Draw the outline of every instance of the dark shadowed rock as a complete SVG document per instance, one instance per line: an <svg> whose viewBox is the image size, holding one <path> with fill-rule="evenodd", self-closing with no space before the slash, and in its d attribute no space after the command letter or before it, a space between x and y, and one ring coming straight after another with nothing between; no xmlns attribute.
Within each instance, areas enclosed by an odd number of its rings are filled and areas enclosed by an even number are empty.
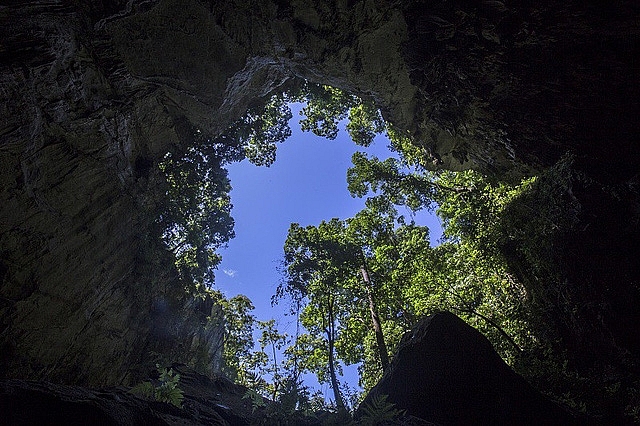
<svg viewBox="0 0 640 426"><path fill-rule="evenodd" d="M585 419L579 419L535 390L502 360L485 337L479 332L451 313L441 312L424 319L410 332L403 337L394 360L380 382L373 388L362 403L361 407L371 402L376 395L388 395L388 400L411 415L443 425L556 425L585 424Z"/></svg>
<svg viewBox="0 0 640 426"><path fill-rule="evenodd" d="M167 403L146 400L130 393L124 388L93 389L79 386L62 385L45 382L14 380L0 381L0 425L91 425L95 426L110 425L126 426L141 425L189 425L238 426L254 424L268 424L268 410L275 410L265 399L266 406L254 408L250 400L243 397L247 389L237 385L222 377L210 377L199 374L183 365L173 365L173 369L181 375L179 386L184 392L184 398L181 409ZM315 426L314 420L299 416L291 416L291 424Z"/></svg>

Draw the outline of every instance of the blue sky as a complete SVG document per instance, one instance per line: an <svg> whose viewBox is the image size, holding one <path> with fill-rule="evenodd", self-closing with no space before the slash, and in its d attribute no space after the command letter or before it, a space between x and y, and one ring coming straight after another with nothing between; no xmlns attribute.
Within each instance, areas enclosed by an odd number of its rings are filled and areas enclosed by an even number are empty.
<svg viewBox="0 0 640 426"><path fill-rule="evenodd" d="M364 199L352 198L347 189L346 173L351 164L351 156L355 151L364 150L383 159L391 156L386 138L380 136L367 150L355 145L343 128L335 140L328 140L300 130L299 121L300 105L292 105L293 117L290 123L293 135L278 147L276 162L270 167L257 167L245 161L230 165L228 169L233 189L231 193L236 236L221 253L224 259L216 272L216 285L228 298L241 293L249 297L256 308L254 313L259 320L276 319L281 332L295 334L295 320L284 314L286 306L271 307L270 300L280 280L278 270L283 254L283 246L290 223L297 222L304 226L318 224L322 221L336 217L344 219L352 216L364 207ZM433 244L441 236L440 224L434 216L425 213L417 215L416 222L429 227Z"/></svg>

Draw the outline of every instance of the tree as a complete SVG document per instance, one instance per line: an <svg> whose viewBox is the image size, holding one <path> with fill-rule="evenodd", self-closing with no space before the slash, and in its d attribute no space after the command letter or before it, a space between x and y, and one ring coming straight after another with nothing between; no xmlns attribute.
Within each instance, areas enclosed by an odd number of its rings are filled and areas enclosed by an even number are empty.
<svg viewBox="0 0 640 426"><path fill-rule="evenodd" d="M214 271L222 257L215 252L234 237L234 223L231 213L232 206L229 195L231 186L225 165L247 158L253 163L260 166L268 166L275 161L277 143L283 142L291 133L288 122L292 115L288 105L290 98L285 94L275 94L261 107L250 108L243 117L218 136L209 136L194 128L187 129L188 144L174 147L158 165L164 179L161 183L161 202L156 221L163 241L176 257L175 263L182 279L188 287L197 282L212 287L214 280Z"/></svg>
<svg viewBox="0 0 640 426"><path fill-rule="evenodd" d="M301 114L306 117L300 121L302 131L310 131L318 136L333 140L338 135L338 123L347 117L350 108L356 105L357 99L355 96L347 94L339 89L328 86L315 85L307 83L302 89L298 99L305 102L306 106L302 109Z"/></svg>
<svg viewBox="0 0 640 426"><path fill-rule="evenodd" d="M372 329L375 337L377 350L382 370L387 370L389 363L389 357L378 307L378 299L382 289L380 288L376 291L372 278L370 263L375 261L375 266L382 264L381 258L387 260L390 256L394 259L394 240L395 236L394 223L397 213L389 204L381 204L379 199L373 199L367 201L367 207L352 218L347 220L347 226L346 230L350 243L359 250L360 264L359 271L363 280L371 318ZM377 273L382 282L388 280L384 273ZM380 272L384 268L378 268Z"/></svg>
<svg viewBox="0 0 640 426"><path fill-rule="evenodd" d="M292 223L285 245L285 279L277 291L276 300L286 296L302 307L299 319L308 332L298 337L285 354L295 358L292 376L284 378L286 362L280 363L277 358L286 341L271 322L261 322L260 351L252 352L249 335L255 322L248 305L237 299L228 305L229 315L235 325L229 328L229 346L239 358L227 360L229 372L242 382L251 383L276 399L289 379L297 384L299 370L313 371L321 382L330 382L338 408L345 409L338 380L342 363L360 363L361 382L368 389L386 368L400 336L423 315L442 309L452 310L485 333L507 360L513 361L522 351L535 346L528 322L527 293L507 269L496 247L512 229L504 226L504 211L531 185L532 179L515 186L493 181L474 172L429 172L428 156L384 122L372 104L333 88L306 84L295 95L276 95L269 100L261 114L252 110L218 139L202 138L199 148L167 156L163 167L176 200L166 216L166 242L177 253L180 274L195 281L210 283L206 274L220 261L214 250L231 237L225 236L224 217L230 218L229 185L223 164L246 156L257 165L268 165L275 161L276 144L288 137L291 114L286 102L293 100L307 100L301 127L326 138L336 138L339 121L349 118L347 129L356 143L367 146L377 134L386 130L399 157L381 160L356 152L346 178L352 195L367 198L365 209L347 220L334 219L306 229ZM446 241L437 248L429 246L429 230L399 216L395 206L407 206L412 212L425 208L435 210L443 220ZM272 384L257 375L272 376Z"/></svg>
<svg viewBox="0 0 640 426"><path fill-rule="evenodd" d="M282 92L271 97L262 109L250 109L241 120L235 123L229 131L236 138L241 141L246 158L257 166L270 166L276 159L277 144L285 141L292 134L288 122L293 117L289 106L290 97Z"/></svg>
<svg viewBox="0 0 640 426"><path fill-rule="evenodd" d="M562 283L545 284L559 280L558 265L553 263L553 252L559 230L570 229L576 224L579 208L571 192L572 178L569 160L565 159L539 177L529 178L517 184L501 182L472 171L456 172L434 171L430 152L384 121L378 110L369 102L335 88L305 83L297 92L270 98L262 116L251 111L229 131L227 137L255 164L268 165L275 161L276 146L290 134L287 122L291 117L286 101L304 101L302 129L330 139L336 138L340 121L348 119L347 130L356 144L368 146L378 133L386 132L397 155L383 160L356 153L347 174L348 187L353 196L368 197L366 209L349 219L323 222L317 227L302 228L293 223L285 247L286 278L275 299L288 295L297 304L304 303L300 318L309 333L301 335L285 353L294 358L296 383L298 368L316 373L320 381L330 381L337 405L344 409L338 378L341 363L360 363L361 383L369 389L387 366L400 336L422 316L438 310L451 310L484 333L504 358L513 365L533 352L548 354L559 337L534 326L536 317L554 317L548 313L561 293L545 289L562 288ZM443 222L444 236L440 247L430 247L428 229L404 221L394 206L405 206L414 212L423 209L435 210ZM273 361L262 351L262 359L257 353L253 363L274 377L273 396L279 394L280 368L276 360L276 340L263 337L264 342L272 342ZM204 257L197 241L184 258L184 265L195 265ZM177 233L177 240L189 241L189 232ZM207 264L214 265L217 259L210 257Z"/></svg>
<svg viewBox="0 0 640 426"><path fill-rule="evenodd" d="M369 146L377 134L383 132L386 125L379 111L371 102L333 87L306 82L300 89L296 95L292 96L292 100L307 103L300 113L305 117L299 122L303 131L310 131L319 136L332 140L336 138L339 130L338 126L341 121L348 119L346 127L349 134L354 143L361 146Z"/></svg>
<svg viewBox="0 0 640 426"><path fill-rule="evenodd" d="M162 232L162 240L176 257L176 265L182 279L188 284L203 283L211 286L214 280L213 270L219 263L221 258L215 251L234 236L233 228L234 222L231 216L231 203L229 195L231 187L224 164L239 157L233 147L222 142L206 138L200 132L193 130L194 143L184 150L168 153L159 166L165 177L163 184L165 194L159 215L156 220Z"/></svg>
<svg viewBox="0 0 640 426"><path fill-rule="evenodd" d="M403 205L414 211L425 209L433 209L448 197L457 194L467 194L474 191L476 182L472 179L466 182L460 181L451 177L470 172L457 173L451 172L430 172L419 166L415 168L405 160L391 157L382 161L374 157L368 157L365 153L357 152L352 157L353 167L349 168L347 172L348 188L353 197L363 197L370 193L378 194L394 205Z"/></svg>
<svg viewBox="0 0 640 426"><path fill-rule="evenodd" d="M256 320L255 316L250 312L254 310L252 302L244 295L235 296L227 300L218 291L218 303L221 303L223 315L221 319L224 329L223 354L223 367L222 371L231 379L243 384L249 384L251 380L250 372L254 369L250 367L253 363L253 351L254 344L253 331Z"/></svg>
<svg viewBox="0 0 640 426"><path fill-rule="evenodd" d="M526 228L530 236L520 247L543 247L545 244L530 244L557 224L562 216L555 211L551 222L540 215L520 226L508 218L530 191L537 178L524 179L519 185L500 182L472 171L458 172L430 172L426 170L426 159L409 142L396 139L394 144L401 159L390 158L383 161L358 152L353 158L354 165L348 172L349 188L353 196L373 195L395 205L405 205L412 210L433 209L443 221L445 243L432 250L424 248L423 255L415 258L424 264L411 266L413 273L403 276L406 291L411 292L404 296L412 305L416 315L423 315L437 309L452 310L485 333L505 358L513 363L524 348L533 348L539 346L532 331L529 295L506 263L504 247L509 247L514 235L521 235ZM521 254L522 259L533 252L528 251ZM398 267L395 274L402 274L403 267ZM539 231L533 232L533 226L540 226ZM540 224L542 217L548 223ZM541 206L551 204L545 201Z"/></svg>
<svg viewBox="0 0 640 426"><path fill-rule="evenodd" d="M258 327L262 335L257 339L260 345L261 353L265 355L266 362L262 363L260 371L263 375L268 374L272 379L272 383L269 390L272 400L276 401L283 391L283 383L285 379L283 368L278 360L278 353L288 344L289 340L287 334L281 334L276 328L276 324L274 318L266 321L258 321ZM266 354L268 347L270 347L271 355Z"/></svg>
<svg viewBox="0 0 640 426"><path fill-rule="evenodd" d="M373 347L378 361L367 359L371 369L384 370L389 364L389 354L385 337L385 322L395 322L402 303L399 299L400 289L391 282L391 275L399 260L396 246L398 233L395 224L403 222L391 205L380 199L367 200L367 207L352 218L343 221L336 219L313 226L303 228L296 224L291 225L285 247L286 279L278 289L276 300L287 295L298 303L306 303L302 313L303 324L308 330L315 329L325 332L328 362L332 361L334 348L341 360L348 364L362 362L368 349L362 343L371 335L374 339ZM380 314L381 309L385 310L385 315ZM333 371L330 363L329 372Z"/></svg>
<svg viewBox="0 0 640 426"><path fill-rule="evenodd" d="M278 288L276 300L287 295L296 303L307 301L301 315L301 321L307 330L324 334L327 359L326 367L329 371L329 379L338 408L344 410L345 406L340 393L336 369L335 344L339 334L339 324L346 311L342 309L349 298L348 290L340 287L338 283L342 281L347 270L344 265L351 260L349 247L342 246L339 236L343 223L336 219L321 223L319 227L302 228L297 224L292 224L285 244L285 265L287 274L285 283ZM315 370L320 382L327 380L321 370Z"/></svg>

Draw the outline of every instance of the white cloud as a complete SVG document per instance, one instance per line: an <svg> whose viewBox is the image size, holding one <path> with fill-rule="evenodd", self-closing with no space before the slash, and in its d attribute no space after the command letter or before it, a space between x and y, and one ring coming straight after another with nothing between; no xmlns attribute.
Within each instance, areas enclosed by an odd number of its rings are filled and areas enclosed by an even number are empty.
<svg viewBox="0 0 640 426"><path fill-rule="evenodd" d="M223 273L228 276L232 278L236 276L237 271L232 269L223 269Z"/></svg>

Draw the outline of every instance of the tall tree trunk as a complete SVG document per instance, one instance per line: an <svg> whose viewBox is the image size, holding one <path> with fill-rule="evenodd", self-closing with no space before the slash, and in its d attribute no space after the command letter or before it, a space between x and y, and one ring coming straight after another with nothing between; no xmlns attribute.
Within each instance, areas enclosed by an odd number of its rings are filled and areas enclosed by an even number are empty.
<svg viewBox="0 0 640 426"><path fill-rule="evenodd" d="M272 347L274 363L273 362L274 368L274 372L273 381L274 385L273 394L273 401L277 400L278 391L280 382L278 367L276 350L275 343L276 342L272 341Z"/></svg>
<svg viewBox="0 0 640 426"><path fill-rule="evenodd" d="M368 271L363 260L363 264L361 267L361 272L365 285L369 302L369 309L371 314L372 324L376 339L381 364L383 371L387 370L389 363L388 351L386 346L379 316L376 307L372 292L372 287Z"/></svg>
<svg viewBox="0 0 640 426"><path fill-rule="evenodd" d="M339 411L346 411L346 407L342 398L339 388L339 386L335 369L335 355L334 357L335 331L334 307L332 299L330 300L328 306L328 323L325 329L328 341L328 358L330 378L336 404Z"/></svg>

